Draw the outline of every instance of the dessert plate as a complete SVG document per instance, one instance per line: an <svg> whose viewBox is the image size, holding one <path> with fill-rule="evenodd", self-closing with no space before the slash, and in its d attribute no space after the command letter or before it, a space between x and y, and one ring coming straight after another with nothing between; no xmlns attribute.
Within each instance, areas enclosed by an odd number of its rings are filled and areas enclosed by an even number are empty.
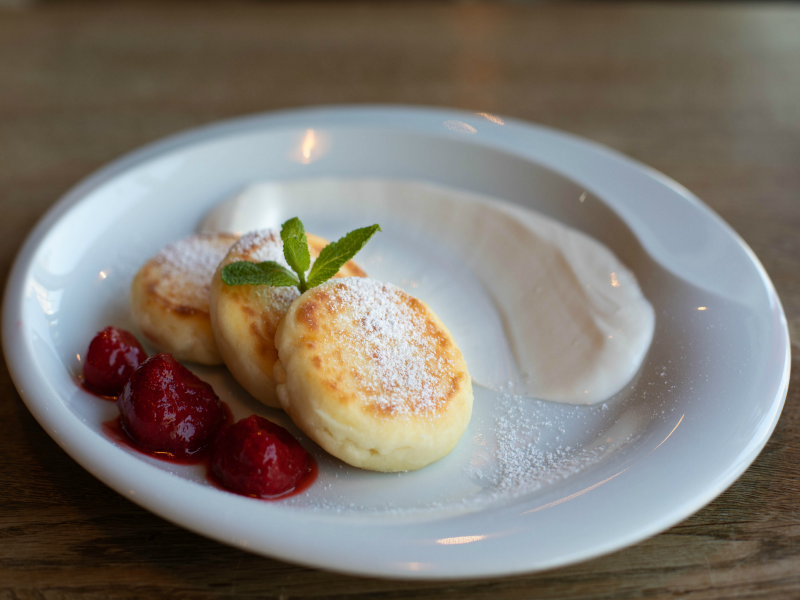
<svg viewBox="0 0 800 600"><path fill-rule="evenodd" d="M469 578L530 572L574 563L636 543L681 521L723 492L755 459L775 427L787 392L790 354L787 323L774 288L754 254L721 219L674 181L611 150L567 134L489 114L413 108L344 107L257 115L193 130L133 152L86 179L59 201L33 230L17 257L5 292L2 343L12 376L27 406L49 435L87 470L132 501L177 524L227 544L291 562L359 575L422 579ZM655 335L643 365L632 382L606 404L571 407L518 396L498 379L475 388L475 414L467 432L452 455L420 471L393 475L358 471L329 457L292 429L319 462L319 478L306 493L273 503L239 496L209 486L201 468L166 463L137 453L104 435L102 424L116 416L116 406L80 389L81 357L94 333L108 324L130 329L127 289L137 268L163 245L198 229L210 209L253 182L323 181L352 183L399 181L494 198L566 223L607 245L635 274L656 315ZM504 331L489 296L463 261L414 228L414 215L391 224L360 259L375 278L390 275L424 299L434 299L443 322L454 319L471 369L491 372ZM194 368L241 417L257 412L291 428L284 415L255 403L222 368ZM333 239L363 222L351 197L345 211L335 196L308 219L307 229ZM292 216L293 201L290 193L276 202L273 223ZM379 217L365 196L363 216Z"/></svg>

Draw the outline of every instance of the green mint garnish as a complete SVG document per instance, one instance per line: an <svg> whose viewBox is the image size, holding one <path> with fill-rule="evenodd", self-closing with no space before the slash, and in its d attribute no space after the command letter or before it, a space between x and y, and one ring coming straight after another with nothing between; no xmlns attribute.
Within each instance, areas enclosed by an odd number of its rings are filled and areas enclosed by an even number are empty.
<svg viewBox="0 0 800 600"><path fill-rule="evenodd" d="M267 285L279 287L284 286L300 286L300 281L292 272L274 261L269 261L258 263L246 261L240 261L224 266L222 273L222 281L228 285Z"/></svg>
<svg viewBox="0 0 800 600"><path fill-rule="evenodd" d="M305 274L308 270L310 266L310 256L307 239L303 225L299 218L296 217L287 221L282 225L281 234L283 245L284 256L288 264L297 274L299 281L298 286L302 294L307 288Z"/></svg>
<svg viewBox="0 0 800 600"><path fill-rule="evenodd" d="M381 230L377 224L352 231L339 240L330 244L323 249L306 277L310 264L310 255L304 227L298 217L286 221L282 226L281 233L285 260L295 274L274 261L255 263L247 261L239 261L225 266L222 271L222 281L228 285L267 285L276 287L296 286L302 294L308 289L318 286L334 276L342 267L358 253L375 233Z"/></svg>

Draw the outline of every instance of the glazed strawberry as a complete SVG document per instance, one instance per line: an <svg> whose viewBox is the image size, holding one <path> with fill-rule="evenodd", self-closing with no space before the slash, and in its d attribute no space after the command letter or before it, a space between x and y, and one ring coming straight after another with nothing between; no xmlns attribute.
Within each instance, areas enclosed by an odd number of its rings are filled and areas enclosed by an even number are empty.
<svg viewBox="0 0 800 600"><path fill-rule="evenodd" d="M141 448L155 452L163 452L179 458L191 456L206 447L214 438L226 418L221 402L209 384L204 382L178 362L169 354L159 353L148 359L135 371L125 385L117 403L120 410L123 429Z"/></svg>
<svg viewBox="0 0 800 600"><path fill-rule="evenodd" d="M292 490L308 473L310 467L308 454L295 438L283 428L257 415L253 415L222 429L214 443L211 460L211 471L226 488L241 494L260 497L276 496Z"/></svg>
<svg viewBox="0 0 800 600"><path fill-rule="evenodd" d="M148 356L136 338L130 332L112 327L107 327L96 335L90 343L85 359L83 371L86 386L96 393L109 396L116 396L120 394L124 385L134 371Z"/></svg>

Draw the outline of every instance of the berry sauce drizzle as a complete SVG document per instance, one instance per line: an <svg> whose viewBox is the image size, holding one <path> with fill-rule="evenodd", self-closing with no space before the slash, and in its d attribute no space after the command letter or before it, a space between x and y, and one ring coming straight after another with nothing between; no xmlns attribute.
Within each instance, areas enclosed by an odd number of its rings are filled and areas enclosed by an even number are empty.
<svg viewBox="0 0 800 600"><path fill-rule="evenodd" d="M123 446L145 455L174 464L185 465L204 465L207 480L213 487L229 493L238 493L223 486L219 479L212 472L210 461L211 453L210 446L205 448L189 457L176 457L169 453L161 452L153 452L139 447L124 430L121 423L121 416L102 423L102 430L107 437ZM266 501L273 501L282 500L303 493L314 483L318 476L318 464L309 452L308 456L309 470L294 488L278 495L268 497L246 496ZM225 402L221 401L225 417L224 425L233 424L234 420L229 407ZM109 400L116 399L97 396Z"/></svg>
<svg viewBox="0 0 800 600"><path fill-rule="evenodd" d="M112 402L116 402L119 396L104 395L96 391L87 385L85 381L79 381L78 384L84 391L94 396L103 400Z"/></svg>

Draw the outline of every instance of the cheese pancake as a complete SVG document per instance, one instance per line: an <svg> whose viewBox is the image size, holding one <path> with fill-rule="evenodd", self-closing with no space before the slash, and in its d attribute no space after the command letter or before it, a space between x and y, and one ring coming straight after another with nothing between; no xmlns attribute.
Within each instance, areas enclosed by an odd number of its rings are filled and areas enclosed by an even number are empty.
<svg viewBox="0 0 800 600"><path fill-rule="evenodd" d="M238 235L223 233L203 233L190 236L166 247L144 265L134 278L131 289L132 314L140 330L159 350L173 354L177 359L212 365L222 363L211 326L209 303L211 279L220 261L224 258L232 244L238 240Z"/></svg>
<svg viewBox="0 0 800 600"><path fill-rule="evenodd" d="M310 290L293 302L276 335L276 344L281 360L274 366L280 404L297 426L328 452L351 465L377 471L402 471L418 469L444 456L454 448L469 423L473 400L471 381L464 359L447 328L426 304L392 285L365 278L349 278L330 281Z"/></svg>
<svg viewBox="0 0 800 600"><path fill-rule="evenodd" d="M274 342L275 332L293 300L300 295L296 287L274 287L263 285L228 286L221 281L221 271L225 265L239 261L261 262L266 261L275 261L288 268L283 255L283 244L278 230L261 230L246 234L233 246L219 265L211 285L211 323L222 358L236 380L252 395L261 402L271 407L281 408L276 395L273 374L273 366L278 357ZM307 234L309 250L313 260L329 242L312 234ZM363 272L352 260L342 268L337 276L364 276Z"/></svg>

